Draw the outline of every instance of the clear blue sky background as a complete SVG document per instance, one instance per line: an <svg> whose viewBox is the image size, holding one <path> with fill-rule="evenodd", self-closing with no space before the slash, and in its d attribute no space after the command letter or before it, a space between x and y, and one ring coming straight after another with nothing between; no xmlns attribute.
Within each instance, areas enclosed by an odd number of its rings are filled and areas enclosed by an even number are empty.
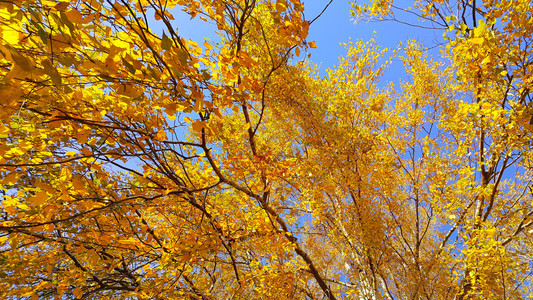
<svg viewBox="0 0 533 300"><path fill-rule="evenodd" d="M325 70L338 64L338 58L346 53L345 47L340 44L350 40L355 41L359 40L368 41L374 35L378 44L383 48L395 48L402 42L413 39L431 48L442 41L442 31L434 29L423 29L406 25L391 21L373 22L366 22L362 21L355 23L350 14L351 7L348 0L334 0L321 17L311 25L307 41L315 41L318 48L310 50L312 62L320 66L320 74L325 76ZM219 38L215 33L216 25L204 22L197 17L191 20L190 16L181 11L176 11L174 15L180 36L195 40L201 45L206 37L216 42ZM320 13L330 0L303 0L305 7L305 19L311 20ZM383 80L397 82L399 78L404 78L403 66L399 60L395 60ZM413 15L405 13L397 17L402 20L414 23L420 23ZM412 5L412 1L404 0L395 1L395 6L406 7ZM435 48L429 52L435 54L439 51Z"/></svg>
<svg viewBox="0 0 533 300"><path fill-rule="evenodd" d="M321 71L328 67L332 67L338 63L338 57L343 56L346 52L344 48L340 43L347 42L350 38L354 41L361 39L368 42L374 36L377 42L380 47L393 49L397 48L400 43L412 39L430 47L442 41L442 31L436 30L423 29L391 21L370 22L360 21L356 23L350 15L350 11L351 7L347 0L334 0L324 13L310 28L308 40L315 40L318 48L311 51L312 55L311 60L315 63L321 65ZM323 0L309 0L304 2L306 10L306 18L311 19L318 15L323 8L329 1ZM403 68L400 61L396 59L393 63L391 70L384 79L391 80L395 80L401 77ZM403 14L398 16L399 19L414 23L420 23L416 18L409 14ZM395 5L402 7L407 7L412 5L412 1L401 0L395 1Z"/></svg>

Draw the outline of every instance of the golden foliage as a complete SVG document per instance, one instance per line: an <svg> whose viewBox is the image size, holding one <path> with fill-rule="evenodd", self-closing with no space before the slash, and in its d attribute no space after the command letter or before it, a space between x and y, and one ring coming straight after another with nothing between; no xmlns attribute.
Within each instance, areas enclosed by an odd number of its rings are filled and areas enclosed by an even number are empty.
<svg viewBox="0 0 533 300"><path fill-rule="evenodd" d="M339 65L320 78L311 62L297 58L317 43L306 40L311 21L304 19L304 6L299 0L167 1L4 1L0 5L0 180L3 197L0 210L0 297L7 299L319 299L516 299L531 296L532 168L531 141L533 110L531 106L532 10L528 1L459 2L459 11L451 11L447 1L417 1L414 6L423 18L445 28L446 48L439 59L431 59L415 41L397 50L381 49L374 41L349 43ZM214 25L221 39L200 44L181 35L174 23L174 14L178 9ZM393 18L396 8L391 1L374 1L351 11L356 18ZM395 86L379 81L394 57L402 60L408 79Z"/></svg>

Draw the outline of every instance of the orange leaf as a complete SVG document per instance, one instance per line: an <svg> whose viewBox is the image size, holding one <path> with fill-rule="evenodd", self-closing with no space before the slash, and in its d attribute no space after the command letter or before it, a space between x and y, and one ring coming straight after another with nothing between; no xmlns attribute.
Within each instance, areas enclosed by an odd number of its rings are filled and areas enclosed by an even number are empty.
<svg viewBox="0 0 533 300"><path fill-rule="evenodd" d="M82 24L83 22L83 17L81 13L77 10L75 9L71 9L67 11L66 10L65 14L69 20L73 23L78 24Z"/></svg>
<svg viewBox="0 0 533 300"><path fill-rule="evenodd" d="M41 206L47 199L48 201L48 194L46 193L47 192L43 190L38 192L35 195L28 199L28 201L37 206Z"/></svg>

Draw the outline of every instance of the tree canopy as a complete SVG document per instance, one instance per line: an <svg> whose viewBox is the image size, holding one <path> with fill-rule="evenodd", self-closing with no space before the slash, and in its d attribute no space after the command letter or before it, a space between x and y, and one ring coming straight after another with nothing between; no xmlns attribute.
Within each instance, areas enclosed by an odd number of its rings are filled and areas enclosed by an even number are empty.
<svg viewBox="0 0 533 300"><path fill-rule="evenodd" d="M351 15L358 20L398 20L400 11L417 15L415 26L433 27L443 34L439 55L431 55L418 41L406 41L396 49L382 49L374 40L346 43L346 54L324 77L306 56L308 49L317 47L307 34L315 19L307 19L301 0L82 0L65 2L53 0L13 0L0 2L0 183L2 194L0 213L0 297L4 299L520 299L533 297L532 262L533 204L533 104L530 93L533 86L533 6L529 0L421 0L401 8L390 0L352 3ZM179 10L215 26L220 40L198 43L182 35L173 18ZM392 60L403 62L406 77L398 84L384 82L382 78Z"/></svg>

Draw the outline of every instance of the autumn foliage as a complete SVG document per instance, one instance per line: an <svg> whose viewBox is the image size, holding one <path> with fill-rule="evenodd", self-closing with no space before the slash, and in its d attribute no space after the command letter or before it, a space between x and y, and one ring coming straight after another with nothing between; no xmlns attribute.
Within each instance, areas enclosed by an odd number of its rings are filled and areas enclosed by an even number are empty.
<svg viewBox="0 0 533 300"><path fill-rule="evenodd" d="M524 299L533 296L532 272L533 192L532 184L533 78L533 7L529 0L501 1L416 1L408 10L417 14L422 23L444 33L440 55L430 55L417 41L407 41L394 50L381 49L374 41L347 43L345 56L323 77L306 57L310 48L318 47L307 37L314 20L306 15L301 0L112 0L85 0L66 2L51 0L14 0L0 2L0 186L3 194L0 209L0 299ZM198 43L183 36L173 19L179 9L212 25L220 40ZM354 4L351 13L356 19L393 20L402 9L388 0ZM380 79L393 59L405 65L405 79L398 85Z"/></svg>

